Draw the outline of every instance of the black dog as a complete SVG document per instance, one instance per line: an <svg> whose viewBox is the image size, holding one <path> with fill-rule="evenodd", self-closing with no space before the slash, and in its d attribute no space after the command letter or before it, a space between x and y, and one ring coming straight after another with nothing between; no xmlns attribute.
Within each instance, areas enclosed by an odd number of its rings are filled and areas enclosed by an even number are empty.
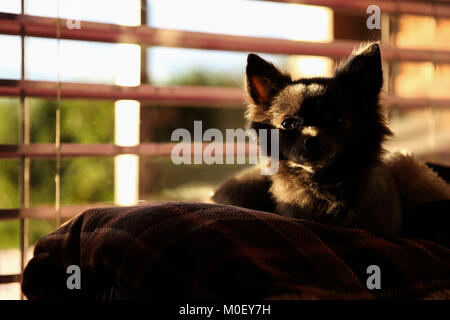
<svg viewBox="0 0 450 320"><path fill-rule="evenodd" d="M396 235L400 231L402 210L406 207L433 200L450 199L450 187L431 170L413 156L400 153L386 155L382 147L383 142L392 134L386 124L379 100L383 79L380 46L376 43L370 43L353 53L348 61L336 69L334 76L329 78L308 78L293 81L290 76L282 73L273 65L254 54L249 54L246 72L246 84L250 102L246 115L251 128L279 129L279 171L271 176L261 176L258 168L250 169L227 181L218 189L212 198L214 202L279 213L284 216L310 219L337 225L363 228L385 235Z"/></svg>

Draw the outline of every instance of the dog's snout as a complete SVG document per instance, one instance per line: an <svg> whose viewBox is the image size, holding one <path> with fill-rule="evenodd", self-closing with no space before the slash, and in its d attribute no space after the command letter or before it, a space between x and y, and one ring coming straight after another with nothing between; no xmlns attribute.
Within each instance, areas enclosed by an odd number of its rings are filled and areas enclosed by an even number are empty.
<svg viewBox="0 0 450 320"><path fill-rule="evenodd" d="M314 154L318 153L321 151L322 147L323 144L321 139L319 137L315 136L311 136L304 139L304 142L303 142L305 150L309 153Z"/></svg>

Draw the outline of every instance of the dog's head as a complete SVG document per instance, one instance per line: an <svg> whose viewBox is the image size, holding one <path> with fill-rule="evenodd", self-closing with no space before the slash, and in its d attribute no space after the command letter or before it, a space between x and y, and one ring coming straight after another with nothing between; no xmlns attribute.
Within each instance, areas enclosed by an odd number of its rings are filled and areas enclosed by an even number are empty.
<svg viewBox="0 0 450 320"><path fill-rule="evenodd" d="M289 75L282 73L272 64L253 54L249 54L246 75L247 90L250 102L246 116L252 128L277 128L280 133L280 160L292 167L302 167L312 170L329 166L337 161L356 160L375 160L381 152L381 144L386 136L392 134L385 124L383 115L380 111L379 98L383 80L380 49L378 43L371 43L356 52L341 66L336 69L333 78L307 78L293 81Z"/></svg>

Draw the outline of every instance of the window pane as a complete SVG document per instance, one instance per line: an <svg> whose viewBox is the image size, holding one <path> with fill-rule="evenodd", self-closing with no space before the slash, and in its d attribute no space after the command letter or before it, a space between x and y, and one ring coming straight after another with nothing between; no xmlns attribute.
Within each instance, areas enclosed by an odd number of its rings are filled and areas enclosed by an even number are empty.
<svg viewBox="0 0 450 320"><path fill-rule="evenodd" d="M138 10L134 10L139 0L129 0L125 1L121 0L59 0L59 16L62 18L77 19L81 20L108 23L119 23L124 21L135 20L139 18L140 14ZM50 17L58 17L58 0L26 0L25 5L25 10L26 14ZM124 15L127 16L125 20ZM132 11L138 11L135 13Z"/></svg>
<svg viewBox="0 0 450 320"><path fill-rule="evenodd" d="M0 274L5 274L7 265L2 263L1 254L2 256L2 250L6 249L17 248L19 247L19 228L20 220L14 220L6 221L0 220Z"/></svg>
<svg viewBox="0 0 450 320"><path fill-rule="evenodd" d="M30 101L30 138L32 143L55 143L56 114L56 109L57 105L55 100L48 100L32 98Z"/></svg>
<svg viewBox="0 0 450 320"><path fill-rule="evenodd" d="M193 126L195 120L202 120L203 132L210 128L216 128L225 134L225 129L230 128L245 128L244 112L244 108L237 108L221 109L223 108L169 107L147 106L142 108L141 113L141 142L170 142L172 132L179 128L185 128L193 135Z"/></svg>
<svg viewBox="0 0 450 320"><path fill-rule="evenodd" d="M63 158L61 164L61 204L66 205L102 202L113 202L114 192L114 167L112 158L83 157L69 159ZM31 206L54 205L55 201L55 184L56 164L54 160L42 159L33 159L31 162Z"/></svg>
<svg viewBox="0 0 450 320"><path fill-rule="evenodd" d="M94 203L109 203L113 204L114 198L114 158L92 157L78 157L80 158L62 159L61 188L61 203L65 205Z"/></svg>
<svg viewBox="0 0 450 320"><path fill-rule="evenodd" d="M4 244L0 240L0 275L16 274L20 273L20 252L18 248L18 243L12 247L3 248ZM0 284L0 300L13 300L20 299L20 284L16 283L11 283L9 284ZM19 221L10 221L6 222L0 222L0 232L5 230L4 225L14 226L14 231L18 231L19 227ZM1 232L0 236L5 240L11 239L9 233L7 239L5 234L3 237ZM18 240L18 232L14 232L14 238Z"/></svg>
<svg viewBox="0 0 450 320"><path fill-rule="evenodd" d="M177 29L181 30L249 36L320 41L328 40L332 30L332 10L324 7L257 1L230 0L226 1L218 0L166 0L162 1L150 0L149 21L151 25L160 28Z"/></svg>
<svg viewBox="0 0 450 320"><path fill-rule="evenodd" d="M148 71L152 84L163 85L179 84L188 85L215 85L240 86L244 73L247 53L205 50L174 48L154 47L148 50ZM189 78L193 78L195 74L204 78L203 83L195 82L188 82Z"/></svg>
<svg viewBox="0 0 450 320"><path fill-rule="evenodd" d="M20 299L20 283L10 283L8 284L1 284L0 287L0 300L16 300Z"/></svg>
<svg viewBox="0 0 450 320"><path fill-rule="evenodd" d="M61 105L61 142L66 143L114 143L114 101L82 100L64 100Z"/></svg>
<svg viewBox="0 0 450 320"><path fill-rule="evenodd" d="M29 224L30 236L29 234L30 247L34 246L38 240L55 229L55 219L31 219L29 220ZM31 254L29 257L32 257L32 252Z"/></svg>
<svg viewBox="0 0 450 320"><path fill-rule="evenodd" d="M56 163L54 160L48 159L43 159L37 158L31 160L30 165L30 207L43 206L53 206L55 202L55 185Z"/></svg>
<svg viewBox="0 0 450 320"><path fill-rule="evenodd" d="M160 85L180 85L227 86L242 87L247 57L247 53L209 50L158 47L154 47L148 50L148 64L147 71L153 84ZM284 69L292 68L288 56L283 55L259 54L264 58L271 61L278 66Z"/></svg>
<svg viewBox="0 0 450 320"><path fill-rule="evenodd" d="M21 44L20 37L16 36L0 35L0 48L2 48L1 54L0 65L0 79L20 79L21 71Z"/></svg>
<svg viewBox="0 0 450 320"><path fill-rule="evenodd" d="M0 98L0 144L19 144L19 119L18 121L19 113L19 100L16 98Z"/></svg>
<svg viewBox="0 0 450 320"><path fill-rule="evenodd" d="M0 159L0 208L15 208L19 207L19 183L20 161L16 159Z"/></svg>
<svg viewBox="0 0 450 320"><path fill-rule="evenodd" d="M420 48L424 48L446 50L450 49L450 18L438 18L431 16L400 15L398 21L398 31L395 37L395 44L401 47Z"/></svg>
<svg viewBox="0 0 450 320"><path fill-rule="evenodd" d="M400 110L396 108L392 108L390 114L390 129L394 132L394 136L387 144L390 150L406 149L423 158L428 161L434 161L444 163L449 161L448 147L450 144L450 126L447 124L450 123L450 111L443 109L436 109L426 108L414 110Z"/></svg>
<svg viewBox="0 0 450 320"><path fill-rule="evenodd" d="M61 143L113 143L114 137L114 103L110 101L86 100L62 100L61 105ZM57 100L31 99L30 107L31 109L31 141L34 143L55 143L56 112L57 104Z"/></svg>
<svg viewBox="0 0 450 320"><path fill-rule="evenodd" d="M188 201L206 201L210 197L210 193L225 179L242 170L250 166L247 165L174 165L170 157L147 157L145 156L140 158L140 199L148 201L163 201L167 200Z"/></svg>
<svg viewBox="0 0 450 320"><path fill-rule="evenodd" d="M0 12L14 13L17 14L21 12L21 0L3 0L1 1L0 2Z"/></svg>
<svg viewBox="0 0 450 320"><path fill-rule="evenodd" d="M60 40L59 55L58 60L58 51L57 40L53 39L35 38L27 38L27 68L28 79L35 80L56 81L57 77L58 65L59 67L60 81L73 82L95 82L113 84L115 75L115 63L117 59L115 55L115 45L108 43L98 43L82 41Z"/></svg>

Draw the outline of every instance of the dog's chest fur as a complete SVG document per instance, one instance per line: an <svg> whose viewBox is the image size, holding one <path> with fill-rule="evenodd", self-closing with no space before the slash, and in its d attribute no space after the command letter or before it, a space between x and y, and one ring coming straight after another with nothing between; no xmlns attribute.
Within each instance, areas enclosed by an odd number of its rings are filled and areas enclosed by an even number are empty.
<svg viewBox="0 0 450 320"><path fill-rule="evenodd" d="M281 164L278 173L271 177L272 183L270 191L276 200L277 204L277 210L280 214L291 217L314 219L323 220L336 217L347 209L351 203L349 196L352 185L349 183L338 181L331 183L322 182L310 172L301 168L294 168L290 167L286 164ZM358 195L354 194L355 198Z"/></svg>
<svg viewBox="0 0 450 320"><path fill-rule="evenodd" d="M332 183L328 181L322 181L310 172L300 168L292 168L287 165L280 165L279 173L271 177L272 183L270 191L276 201L276 212L284 216L309 219L344 226L356 226L375 231L380 231L384 234L393 234L397 233L401 223L401 202L394 179L390 170L385 164L382 163L355 177L347 177L347 179L339 179Z"/></svg>

